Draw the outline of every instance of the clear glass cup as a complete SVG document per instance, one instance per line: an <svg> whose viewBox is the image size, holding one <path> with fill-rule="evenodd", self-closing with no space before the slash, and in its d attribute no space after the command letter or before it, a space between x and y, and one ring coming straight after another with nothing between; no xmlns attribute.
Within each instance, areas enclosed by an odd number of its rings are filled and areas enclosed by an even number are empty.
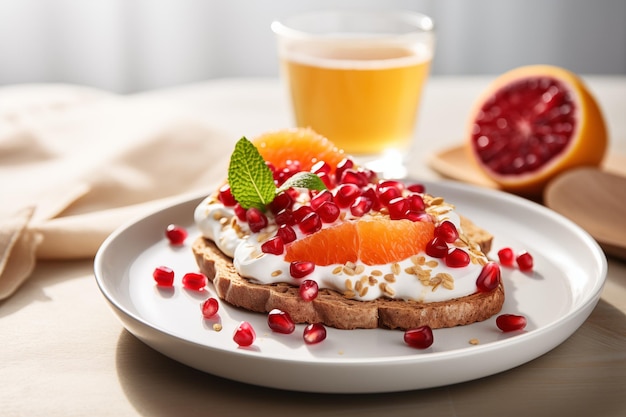
<svg viewBox="0 0 626 417"><path fill-rule="evenodd" d="M400 178L407 174L403 158L407 154L413 139L420 100L429 72L434 52L435 35L432 19L424 14L408 11L318 11L289 17L273 22L271 27L277 38L281 70L290 94L296 125L310 127L328 138L362 163L388 177Z"/></svg>

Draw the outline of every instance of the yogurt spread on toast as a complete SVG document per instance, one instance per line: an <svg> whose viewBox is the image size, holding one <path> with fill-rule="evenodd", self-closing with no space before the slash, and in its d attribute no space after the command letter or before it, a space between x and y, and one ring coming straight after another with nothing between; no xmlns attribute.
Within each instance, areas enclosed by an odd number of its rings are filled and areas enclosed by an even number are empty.
<svg viewBox="0 0 626 417"><path fill-rule="evenodd" d="M270 210L265 211L268 225L257 231L252 231L248 223L237 215L235 207L224 205L217 191L203 200L195 209L194 219L202 235L215 243L223 253L233 258L233 263L238 273L252 282L261 284L286 283L297 286L305 279L316 281L319 287L335 290L350 299L368 301L383 297L392 299L413 300L426 303L447 301L477 293L476 279L484 265L488 260L478 244L470 240L464 233L461 219L454 207L441 199L433 197L425 193L418 193L425 203L424 212L436 227L446 221L454 224L459 236L455 241L448 244L448 251L458 250L465 252L469 260L466 266L450 267L441 257L430 256L421 250L405 259L381 265L368 265L359 261L316 266L305 278L294 278L290 272L290 262L286 261L284 255L267 253L262 250L262 245L276 235L279 226L276 222L276 215ZM384 209L355 216L345 206L336 221L322 224L322 228L332 227L342 222L348 222L388 215ZM292 210L311 204L312 193L307 189L296 189L291 192L296 197ZM298 240L305 236L297 227L293 227ZM403 189L402 197L416 193Z"/></svg>

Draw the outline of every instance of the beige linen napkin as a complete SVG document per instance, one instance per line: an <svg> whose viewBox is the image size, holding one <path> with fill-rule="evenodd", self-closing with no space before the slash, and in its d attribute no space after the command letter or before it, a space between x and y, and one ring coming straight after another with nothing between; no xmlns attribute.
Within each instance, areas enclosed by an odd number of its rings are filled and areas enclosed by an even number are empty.
<svg viewBox="0 0 626 417"><path fill-rule="evenodd" d="M120 225L132 218L190 195L207 192L223 179L229 156L237 137L211 128L173 104L139 96L119 96L87 88L63 85L25 85L0 88L0 300L9 296L28 278L38 259L70 259L92 257L105 238Z"/></svg>

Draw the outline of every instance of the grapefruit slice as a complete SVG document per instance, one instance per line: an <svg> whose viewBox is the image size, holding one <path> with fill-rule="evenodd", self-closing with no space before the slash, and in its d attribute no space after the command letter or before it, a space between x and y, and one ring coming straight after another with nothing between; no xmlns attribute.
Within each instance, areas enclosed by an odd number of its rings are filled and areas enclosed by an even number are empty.
<svg viewBox="0 0 626 417"><path fill-rule="evenodd" d="M549 180L565 170L582 165L598 166L604 157L607 146L607 131L603 116L596 101L580 78L575 74L563 68L545 65L536 65L517 68L498 77L477 101L470 114L468 132L466 141L472 157L482 171L505 190L524 195L539 195Z"/></svg>

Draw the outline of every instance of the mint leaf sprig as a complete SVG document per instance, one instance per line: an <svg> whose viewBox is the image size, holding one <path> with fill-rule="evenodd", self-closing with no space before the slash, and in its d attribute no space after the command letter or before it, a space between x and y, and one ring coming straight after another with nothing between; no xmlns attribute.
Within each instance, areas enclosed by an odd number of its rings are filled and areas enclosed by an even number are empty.
<svg viewBox="0 0 626 417"><path fill-rule="evenodd" d="M310 172L300 172L287 179L279 188L275 185L272 172L255 146L247 138L242 137L236 144L230 160L228 171L228 180L234 199L245 209L252 207L264 210L266 206L272 202L276 195L292 187L297 188L307 188L313 190L323 190L327 188L318 175Z"/></svg>

